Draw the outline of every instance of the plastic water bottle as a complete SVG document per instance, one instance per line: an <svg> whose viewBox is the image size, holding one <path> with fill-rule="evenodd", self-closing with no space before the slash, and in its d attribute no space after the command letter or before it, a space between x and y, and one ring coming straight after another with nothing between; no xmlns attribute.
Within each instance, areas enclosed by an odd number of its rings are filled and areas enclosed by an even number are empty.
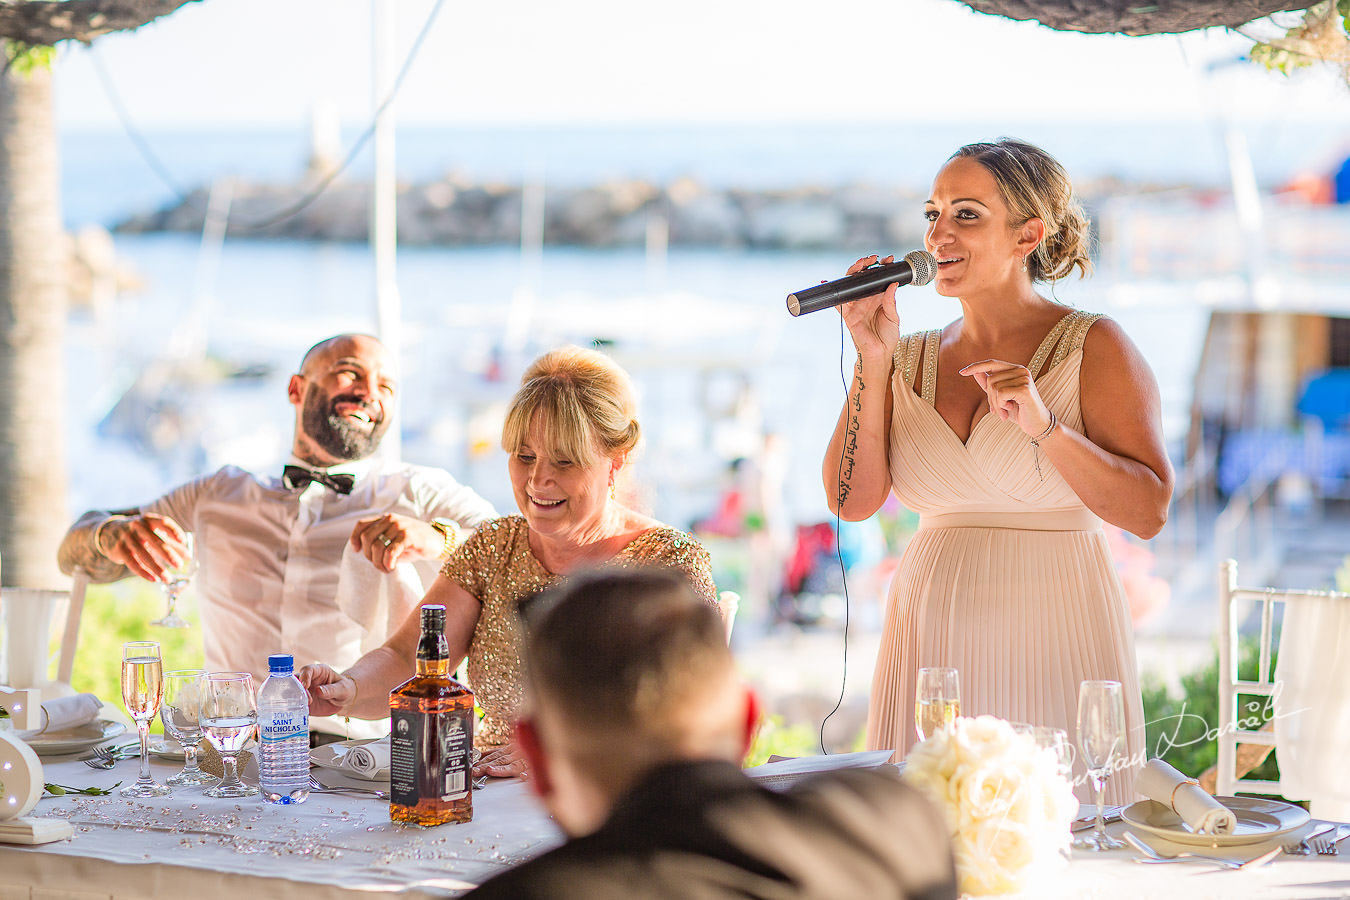
<svg viewBox="0 0 1350 900"><path fill-rule="evenodd" d="M306 691L293 674L294 664L292 654L274 654L269 656L269 676L260 690L257 699L259 738L259 780L263 798L267 803L286 804L304 802L309 792L308 780L310 763L309 745L308 702Z"/></svg>

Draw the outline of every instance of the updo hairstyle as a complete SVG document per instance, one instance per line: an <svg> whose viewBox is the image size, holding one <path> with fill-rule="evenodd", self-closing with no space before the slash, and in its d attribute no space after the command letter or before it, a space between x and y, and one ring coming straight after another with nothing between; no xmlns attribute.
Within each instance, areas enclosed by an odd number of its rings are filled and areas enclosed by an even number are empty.
<svg viewBox="0 0 1350 900"><path fill-rule="evenodd" d="M1088 220L1074 193L1068 174L1060 163L1043 150L1027 142L1005 137L993 142L968 144L957 150L949 159L970 158L982 165L995 179L1002 198L1009 210L1012 227L1019 227L1031 218L1040 218L1045 225L1045 235L1040 244L1026 259L1028 274L1033 282L1054 281L1067 277L1077 267L1083 277L1091 272L1091 238Z"/></svg>
<svg viewBox="0 0 1350 900"><path fill-rule="evenodd" d="M538 420L547 446L531 448L536 452L589 467L601 459L627 454L637 446L640 436L633 390L628 374L605 354L575 346L565 346L545 353L527 369L508 409L502 431L502 448L512 454L526 444L532 423Z"/></svg>

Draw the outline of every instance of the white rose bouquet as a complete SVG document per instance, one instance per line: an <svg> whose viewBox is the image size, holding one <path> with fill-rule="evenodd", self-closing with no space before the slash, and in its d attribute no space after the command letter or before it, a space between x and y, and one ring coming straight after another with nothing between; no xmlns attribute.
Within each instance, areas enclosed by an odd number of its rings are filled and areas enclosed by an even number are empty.
<svg viewBox="0 0 1350 900"><path fill-rule="evenodd" d="M1017 892L1035 883L1047 872L1062 865L1070 842L1070 825L1079 805L1069 782L1060 772L1054 751L1037 745L1032 735L1018 734L1008 722L989 715L975 718L957 718L954 723L913 748L905 759L904 778L928 794L946 814L952 837L960 889L971 895Z"/></svg>

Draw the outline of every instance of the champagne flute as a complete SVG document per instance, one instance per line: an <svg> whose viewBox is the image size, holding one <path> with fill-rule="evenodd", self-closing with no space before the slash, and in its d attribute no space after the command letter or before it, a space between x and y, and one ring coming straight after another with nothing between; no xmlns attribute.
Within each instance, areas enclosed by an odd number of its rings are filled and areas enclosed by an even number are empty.
<svg viewBox="0 0 1350 900"><path fill-rule="evenodd" d="M916 730L920 741L932 736L938 730L948 726L960 715L960 697L958 673L955 668L943 667L925 667L918 670L915 707Z"/></svg>
<svg viewBox="0 0 1350 900"><path fill-rule="evenodd" d="M184 669L164 673L164 698L160 713L165 733L182 746L185 758L184 766L179 772L166 780L168 785L199 785L215 783L217 779L212 774L200 770L197 759L197 746L203 736L199 721L200 678L206 673L204 669Z"/></svg>
<svg viewBox="0 0 1350 900"><path fill-rule="evenodd" d="M1114 765L1119 760L1124 746L1126 733L1122 685L1117 681L1083 681L1080 685L1077 721L1078 741L1093 788L1097 814L1093 831L1073 842L1073 848L1093 851L1119 849L1126 845L1111 837L1105 831L1102 809L1104 787Z"/></svg>
<svg viewBox="0 0 1350 900"><path fill-rule="evenodd" d="M258 788L244 783L239 779L236 757L254 736L257 720L256 699L251 674L237 672L214 672L201 676L200 683L199 724L206 738L218 752L222 761L223 776L218 784L203 791L208 796L219 798L232 798L258 794Z"/></svg>
<svg viewBox="0 0 1350 900"><path fill-rule="evenodd" d="M152 621L150 625L178 628L191 627L189 623L176 613L176 605L179 597L196 573L199 565L196 555L194 537L191 532L185 532L182 543L185 549L185 554L181 563L177 566L166 570L165 581L160 584L167 598L167 612L162 618Z"/></svg>
<svg viewBox="0 0 1350 900"><path fill-rule="evenodd" d="M140 771L137 782L120 790L122 796L138 798L154 798L172 793L169 788L154 781L150 774L148 746L149 727L160 708L163 695L162 662L159 642L137 641L124 643L121 676L122 693L125 706L135 722L140 738Z"/></svg>

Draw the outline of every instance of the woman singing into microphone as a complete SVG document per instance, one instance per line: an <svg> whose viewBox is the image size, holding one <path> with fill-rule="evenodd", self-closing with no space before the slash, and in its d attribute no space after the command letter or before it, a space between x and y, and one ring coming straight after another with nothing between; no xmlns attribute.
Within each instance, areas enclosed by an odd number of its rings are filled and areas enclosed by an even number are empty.
<svg viewBox="0 0 1350 900"><path fill-rule="evenodd" d="M1101 526L1103 520L1145 538L1158 534L1166 518L1173 480L1161 433L1158 387L1141 355L1114 321L1045 299L1034 286L1090 270L1088 226L1063 167L1041 149L1016 139L962 146L938 172L923 213L929 222L924 245L937 258L936 293L959 300L962 316L940 330L900 336L894 288L839 308L859 354L847 401L823 460L822 475L829 501L843 519L860 520L875 514L891 491L921 519L893 580L871 695L867 745L903 754L914 741L914 688L918 667L951 666L959 671L963 715L992 714L1012 721L1059 727L1074 738L1079 681L1110 679L1124 684L1129 759L1142 763L1144 728L1128 607ZM1132 777L1112 777L1107 802L1119 803L1131 796ZM877 261L873 255L855 262L851 274Z"/></svg>

